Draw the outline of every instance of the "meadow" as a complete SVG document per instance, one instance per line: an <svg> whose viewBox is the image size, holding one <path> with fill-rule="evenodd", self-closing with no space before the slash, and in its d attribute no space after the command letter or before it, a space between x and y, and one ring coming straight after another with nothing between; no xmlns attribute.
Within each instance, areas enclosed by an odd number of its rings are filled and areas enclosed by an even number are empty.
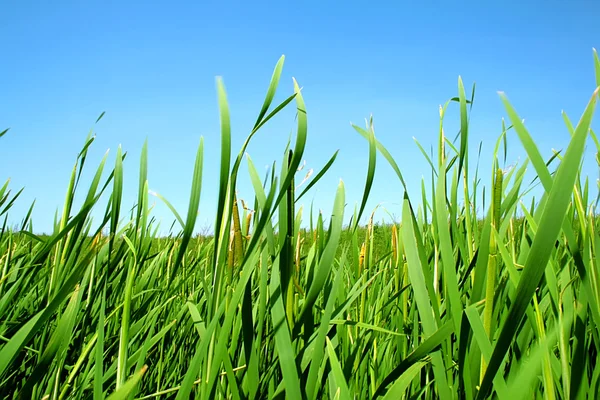
<svg viewBox="0 0 600 400"><path fill-rule="evenodd" d="M74 164L64 204L49 236L36 235L31 226L31 209L17 229L9 227L9 214L20 194L7 183L0 189L0 397L8 399L289 399L586 399L600 393L600 329L600 234L590 180L580 172L587 142L595 146L600 167L600 144L591 127L600 85L600 60L594 50L595 79L590 76L590 99L578 122L563 114L570 141L567 148L545 159L506 95L499 93L508 118L496 141L491 176L469 175L469 115L475 99L458 78L458 93L440 108L439 142L435 156L423 152L430 166L431 187L419 193L404 193L400 221L376 225L366 205L378 164L386 163L397 173L397 184L406 188L401 170L384 144L376 138L373 121L353 128L362 136L369 156L362 199L347 199L343 180L338 184L331 215L305 215L297 205L342 154L337 153L298 190L299 167L305 151L308 118L299 84L281 104L273 104L285 58L277 62L255 125L238 153L232 152L230 117L224 82L217 80L221 135L218 205L213 235L199 238L195 233L203 176L204 140L199 140L187 211L181 215L162 197L175 216L177 233L161 238L149 206L147 143L141 153L138 198L134 205L122 205L124 151L119 147L113 164L106 154L97 166L90 167L87 153L95 138L90 132ZM287 106L297 108L295 135L266 176L260 176L245 148L271 118ZM529 158L509 171L499 167L510 136L511 146L522 146ZM460 134L447 138L443 123L448 106L459 109ZM526 205L523 198L532 182L524 180L526 171L534 171L543 196ZM255 198L237 201L236 184L242 176L251 178ZM103 220L91 222L91 209L104 209ZM79 177L90 168L96 172L85 187ZM475 204L485 204L482 216L477 215ZM80 208L73 207L76 195L84 200ZM110 195L104 205L98 199ZM358 200L356 209L346 206Z"/></svg>

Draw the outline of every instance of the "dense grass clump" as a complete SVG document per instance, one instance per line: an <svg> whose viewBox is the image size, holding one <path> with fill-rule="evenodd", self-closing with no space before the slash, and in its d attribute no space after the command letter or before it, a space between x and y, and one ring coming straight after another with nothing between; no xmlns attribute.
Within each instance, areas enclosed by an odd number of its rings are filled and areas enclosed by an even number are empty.
<svg viewBox="0 0 600 400"><path fill-rule="evenodd" d="M272 104L283 66L283 57L276 67L257 121L239 153L232 159L228 104L222 80L217 81L222 136L217 215L213 237L194 237L203 175L203 141L198 146L188 210L183 218L168 202L182 231L160 239L148 205L147 145L141 153L138 199L130 213L122 209L123 153L119 147L113 167L103 157L87 189L79 181L94 137L90 134L74 166L64 207L50 236L35 236L27 213L19 230L8 229L8 214L19 193L12 195L7 183L0 190L0 272L0 394L1 398L76 399L204 399L323 398L448 399L585 398L600 392L598 359L600 315L599 228L587 178L580 176L584 147L590 135L600 152L600 144L590 127L599 91L591 85L591 98L576 127L564 116L571 139L566 150L545 161L507 97L501 94L511 125L503 129L496 147L489 190L481 189L481 176L469 176L468 142L469 114L473 102L458 79L458 96L441 107L438 158L427 156L431 169L431 190L403 195L401 221L378 225L369 217L367 227L359 227L374 178L377 152L389 162L406 190L400 169L386 148L376 139L372 121L364 128L353 126L368 144L369 158L364 194L356 210L347 210L344 183L339 181L330 218L309 216L309 229L300 229L303 214L297 203L327 172L338 153L296 194L296 177L307 139L307 116L300 88L294 80L294 92L278 107ZM298 110L295 143L284 150L284 163L262 180L245 150L253 135L279 111L294 104ZM503 172L497 156L502 145L506 148L507 132L515 132L529 158L522 165ZM523 204L525 169L533 167L544 195L530 206ZM236 198L236 183L244 160L255 192L249 208ZM460 134L454 142L445 137L443 124L446 108L453 101L460 109ZM483 220L474 213L484 191L486 200ZM90 221L92 208L105 209L103 221ZM595 51L596 87L600 85L600 62ZM79 210L72 205L76 193L85 199ZM98 204L102 194L110 194L108 204ZM349 226L342 224L346 214L353 213Z"/></svg>

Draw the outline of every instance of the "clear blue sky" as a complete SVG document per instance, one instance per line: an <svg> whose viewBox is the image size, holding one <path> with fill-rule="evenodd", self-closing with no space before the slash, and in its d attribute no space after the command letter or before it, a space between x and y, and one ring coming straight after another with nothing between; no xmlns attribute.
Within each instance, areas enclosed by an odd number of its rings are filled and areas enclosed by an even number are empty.
<svg viewBox="0 0 600 400"><path fill-rule="evenodd" d="M96 128L97 138L89 155L88 179L108 148L112 165L119 143L130 154L125 164L125 210L135 203L139 157L144 140L149 139L149 187L169 199L182 215L186 215L195 153L201 135L205 140L204 180L198 227L211 227L215 216L220 137L214 77L223 75L231 105L234 153L238 152L260 109L274 65L282 53L287 57L277 100L292 94L292 76L303 86L309 121L309 136L305 157L308 168L319 169L337 149L341 150L334 167L306 199L329 215L337 182L341 177L346 184L347 216L361 197L367 166L367 142L350 127L350 121L364 126L364 119L373 112L377 136L395 156L409 184L410 195L418 201L421 176L430 177L430 171L412 139L414 135L427 149L437 141L438 106L457 94L457 77L461 75L468 89L476 81L477 91L470 134L471 155L475 157L478 144L483 141L482 161L485 183L489 182L489 159L505 113L496 91L505 91L532 133L545 157L550 157L552 148L565 148L569 136L560 116L564 109L576 123L595 88L591 47L600 47L598 29L599 1L430 2L429 6L410 2L181 2L87 1L8 1L1 4L0 129L12 128L0 141L0 181L10 178L12 189L26 188L10 219L18 223L35 197L34 227L37 232L50 232L55 210L61 207L75 157L99 113L107 113ZM260 132L247 150L262 173L275 160L280 161L287 138L295 128L292 107ZM367 213L380 202L397 214L403 191L383 157L378 157L378 170ZM150 198L157 203L154 213L166 228L174 218L159 199ZM524 154L514 132L509 137L509 164ZM239 189L242 197L251 201L252 191L244 162ZM590 141L586 171L593 184L598 174ZM447 133L453 137L458 128L457 106L449 110ZM104 212L103 204L94 215Z"/></svg>

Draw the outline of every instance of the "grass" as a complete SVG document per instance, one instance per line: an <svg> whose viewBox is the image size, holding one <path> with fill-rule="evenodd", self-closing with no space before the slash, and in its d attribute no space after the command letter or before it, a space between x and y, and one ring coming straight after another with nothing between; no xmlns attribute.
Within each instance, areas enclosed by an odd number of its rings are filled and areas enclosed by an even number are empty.
<svg viewBox="0 0 600 400"><path fill-rule="evenodd" d="M376 137L372 121L355 129L366 141L369 157L363 195L356 210L348 210L343 180L338 185L330 217L305 215L296 203L328 172L338 153L296 194L296 175L305 151L308 115L298 83L294 81L293 92L280 105L273 104L285 59L278 61L254 127L237 155L233 155L227 96L223 80L217 79L222 141L216 228L213 237L194 237L203 179L203 139L199 139L185 219L164 199L182 230L162 239L148 205L147 142L141 154L138 199L129 215L122 207L124 153L119 147L112 167L106 153L86 191L79 177L88 166L87 151L95 139L90 132L72 170L64 206L49 236L37 236L31 229L31 206L18 230L8 229L9 212L22 191L12 194L8 180L0 190L0 390L2 398L177 399L349 398L414 399L584 399L588 393L600 393L600 334L599 227L588 179L581 174L582 153L590 136L600 155L600 144L591 128L600 84L600 62L594 50L596 77L589 102L576 125L563 113L571 140L566 150L545 160L507 96L499 94L511 125L504 126L495 149L488 189L483 188L479 171L469 177L469 115L474 102L474 88L469 97L459 77L458 95L441 107L437 159L424 153L431 168L431 192L408 193L401 171L386 147ZM297 107L296 140L284 149L282 161L262 180L245 150L254 135L284 107ZM366 226L360 226L376 171L378 153L392 167L405 191L400 221L377 225L371 213ZM507 137L514 132L528 156L523 164L506 172L500 168L501 148L506 162ZM530 205L524 204L526 168L532 166L544 195ZM445 136L444 123L447 108L457 102L461 131L454 141ZM235 191L238 178L247 173L256 194L251 203L237 201ZM90 211L101 206L106 210L103 219L92 223ZM474 211L484 195L489 201L482 219ZM79 211L73 208L73 199L83 191L85 200ZM98 201L105 192L110 198L104 206ZM300 228L302 220L308 218L309 229ZM351 224L344 226L344 216L352 216Z"/></svg>

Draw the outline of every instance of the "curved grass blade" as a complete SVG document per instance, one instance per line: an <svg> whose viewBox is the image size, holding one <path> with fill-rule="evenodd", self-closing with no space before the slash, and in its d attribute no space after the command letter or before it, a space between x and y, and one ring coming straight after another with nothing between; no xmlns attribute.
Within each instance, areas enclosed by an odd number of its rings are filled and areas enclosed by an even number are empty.
<svg viewBox="0 0 600 400"><path fill-rule="evenodd" d="M331 219L331 230L329 235L329 239L321 256L318 268L314 277L312 283L304 301L303 307L300 313L300 319L302 319L307 311L311 310L328 277L334 261L341 235L343 220L345 200L345 190L343 181L339 181Z"/></svg>
<svg viewBox="0 0 600 400"><path fill-rule="evenodd" d="M436 205L434 211L437 222L437 228L439 240L439 247L441 252L443 273L449 304L449 310L452 318L455 322L455 332L459 336L460 328L460 317L462 313L462 302L460 297L458 281L455 268L456 262L454 256L448 223L448 215L450 215L446 207L446 174L440 174L438 178L435 203ZM445 169L442 163L440 170Z"/></svg>
<svg viewBox="0 0 600 400"><path fill-rule="evenodd" d="M217 238L221 230L221 226L223 222L223 215L226 204L225 205L229 181L231 150L231 132L230 115L226 92L224 84L221 78L217 78L217 93L220 117L221 131L221 152L220 165L219 188L215 226L215 234ZM218 240L215 240L215 254L216 256L219 244Z"/></svg>
<svg viewBox="0 0 600 400"><path fill-rule="evenodd" d="M600 59L597 52L595 48L593 49L594 61L594 65L596 81L596 85L597 87L600 86Z"/></svg>
<svg viewBox="0 0 600 400"><path fill-rule="evenodd" d="M460 118L461 128L460 132L461 136L460 147L460 154L459 161L458 174L460 177L462 170L464 164L465 169L469 168L468 167L468 159L466 156L467 152L468 134L467 102L466 97L464 86L461 78L459 75L458 82L459 97L460 111ZM474 92L474 86L473 88L473 94Z"/></svg>
<svg viewBox="0 0 600 400"><path fill-rule="evenodd" d="M486 362L488 362L491 357L493 349L480 317L476 310L475 306L473 304L464 310L473 331L473 335ZM494 380L497 394L500 399L508 399L507 394L507 387L503 376L499 375Z"/></svg>
<svg viewBox="0 0 600 400"><path fill-rule="evenodd" d="M95 355L95 365L93 389L94 400L100 400L104 399L103 380L104 345L105 327L104 328L105 320L106 298L106 283L103 283L102 288L102 292L100 302L100 308L97 329L97 341Z"/></svg>
<svg viewBox="0 0 600 400"><path fill-rule="evenodd" d="M424 361L419 361L410 366L396 381L391 387L385 396L383 400L393 400L402 398L403 395L409 386L411 382L428 362Z"/></svg>
<svg viewBox="0 0 600 400"><path fill-rule="evenodd" d="M405 192L404 199L402 219L403 226L402 231L402 235L408 268L408 273L413 289L415 300L425 335L429 336L434 334L438 330L436 324L433 308L425 280L424 271L419 253L423 250L423 244L418 240L413 221L414 215L407 195ZM437 353L432 355L432 364L440 398L444 399L448 399L452 398L446 377L444 362L440 354Z"/></svg>
<svg viewBox="0 0 600 400"><path fill-rule="evenodd" d="M138 199L137 206L136 227L138 228L145 229L145 226L140 227L140 222L142 219L142 215L147 213L143 208L144 200L146 194L145 187L147 183L148 163L148 142L146 138L143 145L140 160L139 184L138 189Z"/></svg>
<svg viewBox="0 0 600 400"><path fill-rule="evenodd" d="M397 164L387 149L376 139L377 148L386 159L395 172L399 179L405 191L407 190L406 184L402 174ZM354 129L366 139L369 140L370 133L363 129L351 123L351 125Z"/></svg>
<svg viewBox="0 0 600 400"><path fill-rule="evenodd" d="M364 211L368 198L371 188L373 183L376 165L376 140L372 123L372 119L371 122L369 132L369 156L367 176L366 180L362 199L358 214L358 216L354 220L354 224L353 231L356 231L361 217Z"/></svg>
<svg viewBox="0 0 600 400"><path fill-rule="evenodd" d="M387 387L402 376L410 367L414 365L439 348L442 343L454 332L452 321L448 321L433 334L424 341L396 367L384 378L373 395L373 399L382 396L387 393Z"/></svg>
<svg viewBox="0 0 600 400"><path fill-rule="evenodd" d="M123 159L121 146L119 146L117 150L114 172L113 191L111 195L112 199L111 210L110 237L110 246L111 248L109 252L112 253L112 249L114 245L115 236L116 236L119 219L122 196L123 184Z"/></svg>
<svg viewBox="0 0 600 400"><path fill-rule="evenodd" d="M543 275L551 253L552 248L560 232L563 219L556 216L565 216L573 190L564 190L568 188L573 189L583 155L585 143L596 104L598 89L596 89L577 126L573 137L559 166L550 191L546 205L543 210L539 226L525 264L516 292L514 301L511 305L505 323L502 328L481 385L477 399L482 400L488 396L494 379L515 335L533 295ZM511 110L512 108L506 97L500 94L507 109ZM519 123L518 119L512 121L515 126Z"/></svg>
<svg viewBox="0 0 600 400"><path fill-rule="evenodd" d="M275 346L285 385L286 398L298 400L302 399L300 387L300 381L294 355L290 332L290 328L287 321L284 306L283 292L282 292L278 265L279 259L274 263L271 275L270 290L270 297L273 304L271 310L273 328L274 332Z"/></svg>
<svg viewBox="0 0 600 400"><path fill-rule="evenodd" d="M105 111L103 111L99 116L96 121L95 124L96 124L104 117L105 113Z"/></svg>
<svg viewBox="0 0 600 400"><path fill-rule="evenodd" d="M81 299L80 294L80 288L78 285L72 294L69 302L65 311L61 317L55 330L51 338L34 369L29 375L29 378L23 387L19 395L22 398L31 398L32 391L35 384L41 380L44 374L48 373L48 368L59 351L69 344L71 340L73 332L72 331L75 324L75 318L79 307L79 303Z"/></svg>
<svg viewBox="0 0 600 400"><path fill-rule="evenodd" d="M4 375L7 369L14 361L18 354L44 324L46 324L50 318L67 297L76 284L81 278L89 262L93 255L94 250L90 250L87 254L83 255L72 271L70 275L54 296L46 308L42 311L30 319L0 350L0 378Z"/></svg>
<svg viewBox="0 0 600 400"><path fill-rule="evenodd" d="M336 150L336 151L330 159L326 164L314 178L310 182L296 199L296 203L298 201L322 178L329 169L335 160L338 154L339 150Z"/></svg>
<svg viewBox="0 0 600 400"><path fill-rule="evenodd" d="M127 400L131 392L135 389L148 368L146 364L144 366L129 379L128 379L126 383L109 396L106 400Z"/></svg>
<svg viewBox="0 0 600 400"><path fill-rule="evenodd" d="M329 360L331 367L331 373L333 377L334 381L333 387L338 389L335 392L337 397L340 399L348 399L352 398L341 366L339 361L336 355L335 350L329 338L326 336L326 341Z"/></svg>
<svg viewBox="0 0 600 400"><path fill-rule="evenodd" d="M318 391L317 388L317 380L319 371L324 356L325 344L325 340L328 330L335 303L336 295L340 290L343 275L341 267L337 272L331 291L326 304L325 310L320 323L315 341L312 342L314 346L314 350L312 353L310 366L306 383L306 395L308 399L316 399ZM344 251L340 264L343 268L345 261L345 253Z"/></svg>
<svg viewBox="0 0 600 400"><path fill-rule="evenodd" d="M179 213L176 210L172 204L164 197L158 193L156 192L151 192L152 195L158 198L164 202L174 215L177 221L180 225L182 229L185 229L185 224Z"/></svg>
<svg viewBox="0 0 600 400"><path fill-rule="evenodd" d="M293 179L303 156L307 137L307 118L306 107L302 96L300 92L300 87L294 78L294 83L295 97L297 105L297 133L295 147L294 147L292 159L289 163L286 175L282 181L279 194L275 200L275 204L279 204L287 192L288 187L293 183Z"/></svg>
<svg viewBox="0 0 600 400"><path fill-rule="evenodd" d="M177 256L176 260L171 271L171 280L173 280L176 275L192 235L197 217L199 206L201 191L202 178L203 160L203 144L204 140L201 136L197 152L193 176L192 187L189 203L187 216L180 247Z"/></svg>
<svg viewBox="0 0 600 400"><path fill-rule="evenodd" d="M259 114L255 123L254 130L258 129L271 104L276 92L280 79L285 59L283 54L279 59L274 69L267 93L261 109Z"/></svg>

